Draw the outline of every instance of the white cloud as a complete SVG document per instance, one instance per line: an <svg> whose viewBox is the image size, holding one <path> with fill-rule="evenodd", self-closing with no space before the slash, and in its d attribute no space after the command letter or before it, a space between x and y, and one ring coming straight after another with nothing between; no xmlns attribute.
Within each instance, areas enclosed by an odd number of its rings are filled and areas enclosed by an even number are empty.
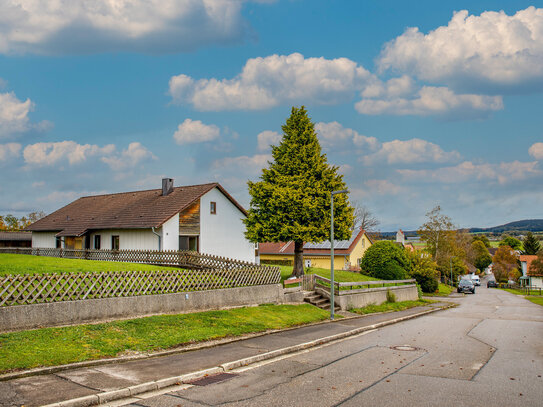
<svg viewBox="0 0 543 407"><path fill-rule="evenodd" d="M21 148L21 144L15 143L9 143L5 144L0 144L0 161L7 161L8 159L18 157L20 154Z"/></svg>
<svg viewBox="0 0 543 407"><path fill-rule="evenodd" d="M346 144L350 143L358 148L368 150L375 150L379 145L378 140L374 137L368 137L363 135L352 129L343 127L340 123L335 121L327 123L320 122L315 125L315 128L318 134L321 144L326 148L331 148L343 146Z"/></svg>
<svg viewBox="0 0 543 407"><path fill-rule="evenodd" d="M365 182L365 186L370 190L365 192L368 193L382 195L396 195L402 192L403 188L393 183L388 180L384 180L372 179L374 180L369 180Z"/></svg>
<svg viewBox="0 0 543 407"><path fill-rule="evenodd" d="M210 111L243 109L253 110L270 108L286 102L305 101L310 100L314 103L331 104L350 100L356 92L363 89L371 74L356 63L346 58L339 58L330 60L323 58L306 58L297 52L290 55L273 55L263 58L254 58L247 61L240 74L232 79L204 79L196 80L183 74L170 78L169 91L175 103L184 104L192 104L196 109Z"/></svg>
<svg viewBox="0 0 543 407"><path fill-rule="evenodd" d="M541 176L543 173L538 167L538 162L521 162L517 161L509 162L503 162L499 164L491 164L487 163L475 164L469 161L465 161L455 166L439 168L434 170L398 170L398 173L402 175L405 179L429 182L450 183L459 183L472 182L475 180L489 182L497 182L501 185L521 181L536 176Z"/></svg>
<svg viewBox="0 0 543 407"><path fill-rule="evenodd" d="M206 142L212 141L218 139L220 135L220 131L218 127L214 125L207 125L198 120L192 120L187 117L183 123L179 125L177 130L174 134L174 139L178 145L186 144Z"/></svg>
<svg viewBox="0 0 543 407"><path fill-rule="evenodd" d="M100 158L103 162L109 165L111 169L118 171L125 170L129 168L134 167L143 161L149 159L157 159L148 149L138 142L132 142L121 152L122 153Z"/></svg>
<svg viewBox="0 0 543 407"><path fill-rule="evenodd" d="M53 165L66 159L70 165L82 163L92 156L111 154L115 150L115 146L110 144L103 147L87 144L82 145L72 141L64 141L60 142L44 142L25 146L23 154L26 164L41 166Z"/></svg>
<svg viewBox="0 0 543 407"><path fill-rule="evenodd" d="M529 149L529 154L537 160L543 160L543 143L539 142L538 143L534 143Z"/></svg>
<svg viewBox="0 0 543 407"><path fill-rule="evenodd" d="M228 157L217 160L213 162L212 167L213 170L220 170L221 173L225 173L242 174L248 177L258 175L262 169L268 166L268 161L272 161L272 156L269 154L257 154L253 156L248 156Z"/></svg>
<svg viewBox="0 0 543 407"><path fill-rule="evenodd" d="M426 116L433 115L451 118L457 117L468 118L474 118L488 115L489 112L503 109L503 102L501 96L491 96L471 94L457 94L445 87L440 87L424 86L415 94L413 98L389 97L385 90L379 93L376 91L371 94L385 95L385 99L363 99L354 106L359 113L371 115L387 114L396 115L417 115Z"/></svg>
<svg viewBox="0 0 543 407"><path fill-rule="evenodd" d="M88 0L66 1L36 0L13 0L0 2L0 53L70 54L123 51L157 53L167 53L193 50L201 46L213 44L226 44L239 41L249 32L247 23L243 18L241 12L242 4L252 0Z"/></svg>
<svg viewBox="0 0 543 407"><path fill-rule="evenodd" d="M485 86L492 87L497 90L543 82L543 10L532 6L511 16L502 12L486 11L479 16L469 15L466 9L455 13L447 26L441 26L425 35L416 28L408 28L403 34L386 44L378 60L380 71L389 69L414 75L423 80L444 82L465 89L479 89Z"/></svg>
<svg viewBox="0 0 543 407"><path fill-rule="evenodd" d="M446 152L439 145L417 138L406 140L395 140L383 143L378 151L373 154L361 157L361 161L367 164L386 162L390 164L435 163L442 163L454 161L460 159L460 155L457 151Z"/></svg>
<svg viewBox="0 0 543 407"><path fill-rule="evenodd" d="M0 138L8 136L17 133L28 131L31 127L30 121L28 116L29 112L33 110L34 106L30 99L22 101L17 98L13 92L7 93L0 93Z"/></svg>
<svg viewBox="0 0 543 407"><path fill-rule="evenodd" d="M268 151L271 145L278 145L282 139L282 135L274 131L267 130L262 132L257 135L258 149L260 151Z"/></svg>

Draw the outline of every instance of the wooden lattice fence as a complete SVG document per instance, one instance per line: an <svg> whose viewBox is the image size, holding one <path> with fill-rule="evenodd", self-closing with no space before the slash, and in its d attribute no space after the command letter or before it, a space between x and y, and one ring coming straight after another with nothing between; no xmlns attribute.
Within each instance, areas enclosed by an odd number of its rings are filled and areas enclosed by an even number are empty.
<svg viewBox="0 0 543 407"><path fill-rule="evenodd" d="M102 298L136 296L193 291L198 291L271 284L276 284L280 282L280 272L278 268L267 268L267 270L244 269L240 268L236 270L189 270L159 271L133 271L86 273L64 273L24 275L8 275L0 277L0 306L6 306Z"/></svg>
<svg viewBox="0 0 543 407"><path fill-rule="evenodd" d="M0 253L23 254L41 256L106 261L142 263L167 266L174 266L191 269L214 269L229 270L248 269L258 271L274 270L278 267L266 266L261 266L253 263L230 259L223 257L199 253L192 251L161 251L139 250L104 250L84 249L80 250L74 249L50 248L0 248Z"/></svg>

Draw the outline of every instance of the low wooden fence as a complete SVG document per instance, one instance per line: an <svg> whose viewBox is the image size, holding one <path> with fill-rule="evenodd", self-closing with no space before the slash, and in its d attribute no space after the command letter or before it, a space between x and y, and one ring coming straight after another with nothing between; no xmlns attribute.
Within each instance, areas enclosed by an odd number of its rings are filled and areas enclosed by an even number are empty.
<svg viewBox="0 0 543 407"><path fill-rule="evenodd" d="M74 249L50 248L0 248L0 253L21 254L76 259L107 261L139 263L167 266L173 266L191 269L214 269L229 270L248 269L264 271L269 270L278 270L278 267L268 266L262 266L252 263L206 254L202 254L192 251L158 251L136 250L104 250L84 249L80 250Z"/></svg>
<svg viewBox="0 0 543 407"><path fill-rule="evenodd" d="M188 270L158 271L132 271L85 273L65 273L22 275L8 275L0 277L0 306L5 306L44 303L103 298L136 296L174 293L178 292L212 290L228 288L275 284L280 282L280 269L269 268L265 270L257 270L248 268L235 270Z"/></svg>

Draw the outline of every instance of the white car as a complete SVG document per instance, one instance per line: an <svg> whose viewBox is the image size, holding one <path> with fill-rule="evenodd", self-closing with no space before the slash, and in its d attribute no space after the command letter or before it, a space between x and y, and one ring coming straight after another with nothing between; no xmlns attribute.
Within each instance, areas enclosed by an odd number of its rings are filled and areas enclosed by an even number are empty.
<svg viewBox="0 0 543 407"><path fill-rule="evenodd" d="M480 280L479 276L475 275L473 275L472 274L471 279L475 286L480 286L481 284L480 285Z"/></svg>

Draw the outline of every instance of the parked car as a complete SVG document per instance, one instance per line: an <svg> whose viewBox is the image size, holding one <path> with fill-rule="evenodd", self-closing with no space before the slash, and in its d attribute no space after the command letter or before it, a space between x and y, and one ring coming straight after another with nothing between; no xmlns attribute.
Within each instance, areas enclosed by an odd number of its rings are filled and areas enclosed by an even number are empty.
<svg viewBox="0 0 543 407"><path fill-rule="evenodd" d="M471 279L475 286L479 286L481 285L479 276L473 275L472 274Z"/></svg>
<svg viewBox="0 0 543 407"><path fill-rule="evenodd" d="M487 283L487 288L491 288L492 287L497 288L498 286L497 282L494 280L489 280Z"/></svg>
<svg viewBox="0 0 543 407"><path fill-rule="evenodd" d="M457 290L458 293L467 292L475 293L475 286L472 280L470 279L461 279L458 285Z"/></svg>

